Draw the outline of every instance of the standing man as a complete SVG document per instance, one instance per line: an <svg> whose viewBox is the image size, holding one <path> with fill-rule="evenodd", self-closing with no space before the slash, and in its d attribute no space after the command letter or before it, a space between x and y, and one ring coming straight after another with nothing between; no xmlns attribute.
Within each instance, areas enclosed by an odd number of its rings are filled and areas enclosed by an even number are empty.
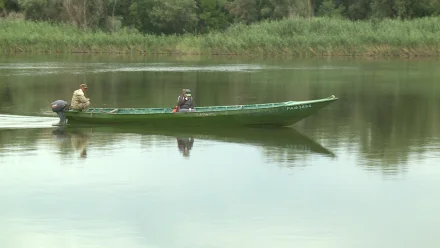
<svg viewBox="0 0 440 248"><path fill-rule="evenodd" d="M71 109L78 110L83 111L81 110L86 110L89 108L90 104L90 99L85 97L85 92L87 92L88 86L85 84L81 84L79 89L75 91L74 91L71 103Z"/></svg>

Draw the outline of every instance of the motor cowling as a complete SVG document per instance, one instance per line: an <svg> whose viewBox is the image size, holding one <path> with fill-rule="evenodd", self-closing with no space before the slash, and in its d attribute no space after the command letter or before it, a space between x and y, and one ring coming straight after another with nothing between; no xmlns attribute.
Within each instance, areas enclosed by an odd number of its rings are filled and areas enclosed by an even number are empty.
<svg viewBox="0 0 440 248"><path fill-rule="evenodd" d="M62 100L57 100L51 103L51 108L53 112L58 112L63 111L68 109L68 105L69 105L66 101Z"/></svg>

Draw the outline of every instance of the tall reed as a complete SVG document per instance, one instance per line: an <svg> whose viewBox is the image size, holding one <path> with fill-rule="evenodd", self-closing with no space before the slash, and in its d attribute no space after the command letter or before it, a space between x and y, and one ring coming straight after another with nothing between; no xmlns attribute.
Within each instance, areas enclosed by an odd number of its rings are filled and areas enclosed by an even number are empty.
<svg viewBox="0 0 440 248"><path fill-rule="evenodd" d="M297 18L278 21L266 21L248 26L240 24L235 25L222 32L214 32L203 35L186 34L182 35L156 35L142 34L134 30L125 29L112 33L91 30L85 31L71 25L26 21L20 19L12 20L0 19L0 52L6 53L21 52L39 52L62 53L82 52L115 53L129 53L150 54L154 53L199 54L258 55L277 56L281 55L298 56L327 56L331 55L352 56L440 56L440 17L428 17L414 20L393 20L351 21L343 19L327 18L315 18L311 19Z"/></svg>

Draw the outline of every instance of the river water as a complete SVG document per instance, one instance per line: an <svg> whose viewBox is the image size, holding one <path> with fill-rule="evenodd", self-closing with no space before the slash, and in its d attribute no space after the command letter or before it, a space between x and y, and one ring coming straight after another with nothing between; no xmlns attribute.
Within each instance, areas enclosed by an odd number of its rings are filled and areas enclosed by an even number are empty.
<svg viewBox="0 0 440 248"><path fill-rule="evenodd" d="M352 58L306 59L250 59L231 57L198 57L91 55L2 55L0 62L0 247L16 248L101 247L165 248L178 247L334 247L340 248L401 247L440 247L440 238L436 235L440 229L440 148L440 59L357 59ZM191 88L197 106L240 104L316 99L335 95L340 99L291 128L273 129L181 129L177 124L174 130L113 126L58 128L51 125L59 120L50 110L50 102L59 99L70 101L72 93L82 83L88 84L92 107L173 107L181 88Z"/></svg>

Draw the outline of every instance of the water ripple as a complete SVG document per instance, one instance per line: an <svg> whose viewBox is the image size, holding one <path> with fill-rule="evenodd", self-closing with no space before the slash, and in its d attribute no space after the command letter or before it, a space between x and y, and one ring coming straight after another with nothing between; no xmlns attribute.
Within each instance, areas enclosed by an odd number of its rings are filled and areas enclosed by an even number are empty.
<svg viewBox="0 0 440 248"><path fill-rule="evenodd" d="M57 119L59 118L45 117L28 116L14 115L6 115L0 114L0 129L6 129L29 128L45 128L50 127L59 120Z"/></svg>
<svg viewBox="0 0 440 248"><path fill-rule="evenodd" d="M18 75L30 76L54 74L66 73L77 74L86 72L95 73L122 72L193 72L197 71L206 72L254 72L264 70L349 70L358 69L355 67L321 66L288 67L251 64L227 64L205 65L190 65L192 66L170 63L135 63L127 65L128 64L110 63L78 63L74 64L54 63L29 64L27 63L5 64L0 64L0 70L9 70L12 72L4 75L11 76Z"/></svg>

